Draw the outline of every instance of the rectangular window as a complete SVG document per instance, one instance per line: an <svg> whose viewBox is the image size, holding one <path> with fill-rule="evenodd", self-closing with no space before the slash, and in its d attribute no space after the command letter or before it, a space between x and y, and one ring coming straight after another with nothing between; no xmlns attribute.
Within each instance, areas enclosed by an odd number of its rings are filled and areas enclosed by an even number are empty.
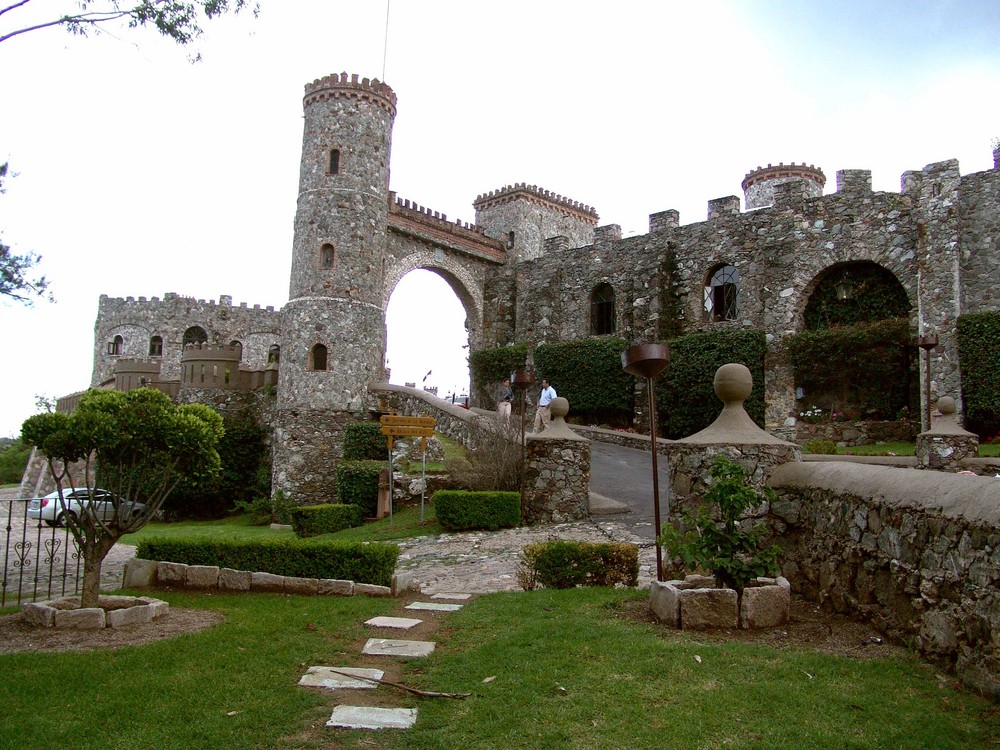
<svg viewBox="0 0 1000 750"><path fill-rule="evenodd" d="M329 175L335 175L339 174L340 153L339 149L333 149L330 151L329 166Z"/></svg>

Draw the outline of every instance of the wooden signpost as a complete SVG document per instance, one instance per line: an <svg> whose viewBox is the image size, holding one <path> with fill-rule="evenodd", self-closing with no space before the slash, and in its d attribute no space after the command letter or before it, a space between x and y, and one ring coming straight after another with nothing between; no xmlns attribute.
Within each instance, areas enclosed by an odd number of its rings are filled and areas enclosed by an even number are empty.
<svg viewBox="0 0 1000 750"><path fill-rule="evenodd" d="M422 469L422 480L420 520L424 520L424 489L426 485L426 438L434 436L436 420L432 417L404 416L391 414L380 417L381 433L387 437L388 441L390 470L389 491L389 504L390 520L392 516L392 481L391 476L393 437L421 437Z"/></svg>

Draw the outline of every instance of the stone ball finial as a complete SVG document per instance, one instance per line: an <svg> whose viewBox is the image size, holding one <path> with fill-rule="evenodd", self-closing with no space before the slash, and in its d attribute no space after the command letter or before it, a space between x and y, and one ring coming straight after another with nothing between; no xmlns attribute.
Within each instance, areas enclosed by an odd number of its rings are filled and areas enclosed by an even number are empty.
<svg viewBox="0 0 1000 750"><path fill-rule="evenodd" d="M947 396L940 396L936 403L936 408L941 414L946 416L955 414L956 409L956 401L953 397Z"/></svg>
<svg viewBox="0 0 1000 750"><path fill-rule="evenodd" d="M565 418L569 411L569 403L567 399L563 397L556 397L550 402L549 406L550 412L553 418Z"/></svg>
<svg viewBox="0 0 1000 750"><path fill-rule="evenodd" d="M737 363L730 363L722 366L716 372L713 383L714 389L717 396L727 406L741 404L751 395L753 382L750 370L744 365Z"/></svg>

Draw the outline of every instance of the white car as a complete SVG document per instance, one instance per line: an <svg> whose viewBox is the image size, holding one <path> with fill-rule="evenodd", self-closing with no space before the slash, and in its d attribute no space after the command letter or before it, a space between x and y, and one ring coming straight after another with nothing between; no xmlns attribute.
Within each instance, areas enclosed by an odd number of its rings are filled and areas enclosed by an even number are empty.
<svg viewBox="0 0 1000 750"><path fill-rule="evenodd" d="M31 499L28 505L28 517L45 522L48 526L65 526L67 515L77 518L83 513L83 509L90 501L90 491L86 488L68 488L63 491L63 503L60 500L58 491L54 491L43 497ZM108 521L114 518L115 512L116 498L111 492L98 488L93 490L92 506L99 520ZM127 519L131 514L142 510L145 506L141 503L118 499L118 503L122 508L122 516Z"/></svg>

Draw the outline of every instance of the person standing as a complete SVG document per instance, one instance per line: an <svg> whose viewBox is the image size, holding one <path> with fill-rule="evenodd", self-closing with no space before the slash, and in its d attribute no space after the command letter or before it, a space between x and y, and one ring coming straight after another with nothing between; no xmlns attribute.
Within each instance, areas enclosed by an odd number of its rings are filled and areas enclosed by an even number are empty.
<svg viewBox="0 0 1000 750"><path fill-rule="evenodd" d="M511 407L514 394L509 378L505 378L502 383L498 391L498 398L497 411L500 418L504 420L509 420L511 413Z"/></svg>
<svg viewBox="0 0 1000 750"><path fill-rule="evenodd" d="M558 395L547 379L542 379L542 387L537 407L532 431L536 434L542 431L549 425L551 419L550 402Z"/></svg>

